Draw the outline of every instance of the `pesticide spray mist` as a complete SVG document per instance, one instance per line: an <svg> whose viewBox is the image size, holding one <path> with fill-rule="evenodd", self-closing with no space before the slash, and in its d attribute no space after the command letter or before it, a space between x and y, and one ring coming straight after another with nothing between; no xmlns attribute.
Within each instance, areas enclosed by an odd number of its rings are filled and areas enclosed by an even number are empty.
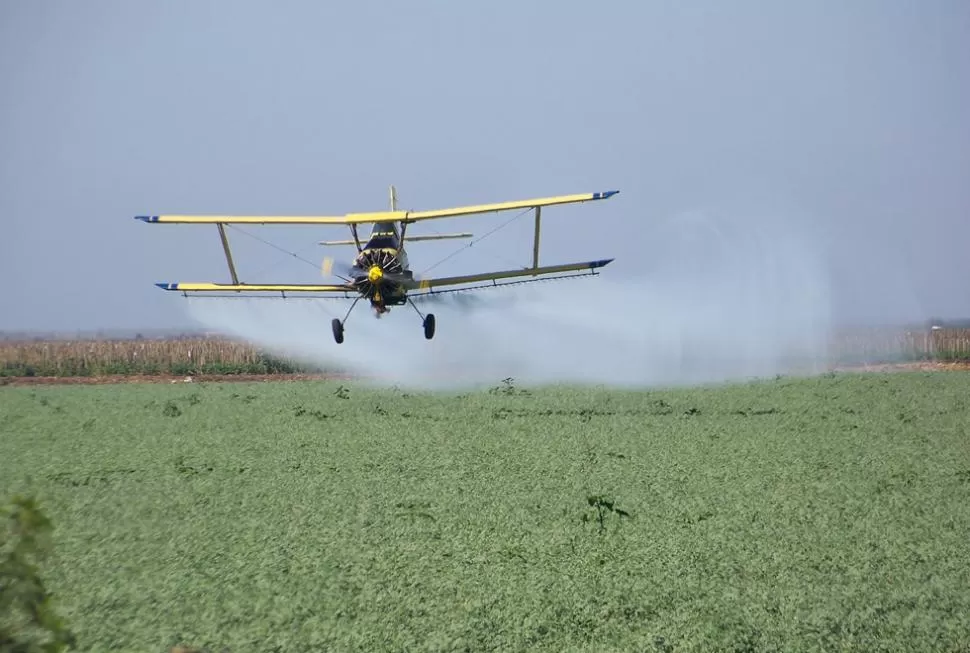
<svg viewBox="0 0 970 653"><path fill-rule="evenodd" d="M616 261L599 276L448 295L419 303L422 312L434 312L438 327L433 341L424 340L419 317L410 306L398 307L378 321L362 301L348 320L343 345L333 342L329 320L346 312L347 301L236 299L190 299L191 315L209 328L248 340L275 353L349 371L377 383L433 389L455 389L494 384L509 376L518 384L587 383L632 387L707 383L788 374L806 374L824 370L831 326L829 286L821 251L801 232L771 214L699 211L666 219L643 231L644 242L630 252L631 244L621 244Z"/></svg>

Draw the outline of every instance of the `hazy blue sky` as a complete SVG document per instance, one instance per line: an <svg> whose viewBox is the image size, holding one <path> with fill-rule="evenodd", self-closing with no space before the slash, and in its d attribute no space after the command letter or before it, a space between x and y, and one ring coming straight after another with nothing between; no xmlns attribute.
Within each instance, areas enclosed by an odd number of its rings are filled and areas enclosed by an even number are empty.
<svg viewBox="0 0 970 653"><path fill-rule="evenodd" d="M177 298L153 287L155 281L226 280L215 227L140 224L133 215L164 213L336 213L384 208L387 184L395 183L405 208L424 208L619 188L622 193L608 202L548 211L542 259L549 262L616 256L605 275L648 275L650 257L663 243L636 246L636 231L703 207L729 211L763 207L813 233L834 281L836 314L844 320L876 319L889 315L970 315L970 255L970 3L963 0L605 2L301 1L0 1L0 268L4 281L0 328L76 328L164 326L188 323ZM233 232L241 275L249 281L319 280L314 268ZM527 262L529 225L516 224L434 270L449 273ZM342 229L250 230L316 261L323 254L315 240L347 237ZM461 244L414 245L410 256L419 271ZM510 215L433 225L421 231L488 230Z"/></svg>

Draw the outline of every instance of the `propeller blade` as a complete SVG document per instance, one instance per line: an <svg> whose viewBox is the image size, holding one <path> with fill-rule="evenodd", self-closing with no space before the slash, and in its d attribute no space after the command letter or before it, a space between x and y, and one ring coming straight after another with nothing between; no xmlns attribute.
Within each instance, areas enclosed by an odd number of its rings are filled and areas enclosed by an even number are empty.
<svg viewBox="0 0 970 653"><path fill-rule="evenodd" d="M386 252L375 252L366 258L363 269L328 256L324 258L321 265L321 272L323 276L336 276L349 283L357 283L366 293L370 289L378 289L386 283L407 284L411 282L417 282L421 279L416 276L407 276L402 269L400 262L393 256ZM369 266L376 266L381 269L381 274L376 283L368 279Z"/></svg>
<svg viewBox="0 0 970 653"><path fill-rule="evenodd" d="M352 266L344 262L335 261L332 257L325 257L322 262L321 271L323 276L336 276L342 279L346 282L352 282L354 276L359 276L359 270L355 271ZM335 267L340 272L334 272Z"/></svg>
<svg viewBox="0 0 970 653"><path fill-rule="evenodd" d="M384 272L382 278L384 280L390 281L396 283L404 283L410 281L411 279L402 273L388 272Z"/></svg>

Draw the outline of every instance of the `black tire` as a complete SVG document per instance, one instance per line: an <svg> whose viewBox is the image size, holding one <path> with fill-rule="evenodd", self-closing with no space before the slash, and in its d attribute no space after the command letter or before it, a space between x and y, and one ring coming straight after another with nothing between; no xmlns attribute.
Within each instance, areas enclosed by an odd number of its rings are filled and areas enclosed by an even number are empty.
<svg viewBox="0 0 970 653"><path fill-rule="evenodd" d="M341 344L344 339L344 329L342 324L340 320L335 317L332 321L332 326L333 336L337 344Z"/></svg>
<svg viewBox="0 0 970 653"><path fill-rule="evenodd" d="M425 338L429 340L433 338L435 331L435 315L428 313L424 319L423 325Z"/></svg>

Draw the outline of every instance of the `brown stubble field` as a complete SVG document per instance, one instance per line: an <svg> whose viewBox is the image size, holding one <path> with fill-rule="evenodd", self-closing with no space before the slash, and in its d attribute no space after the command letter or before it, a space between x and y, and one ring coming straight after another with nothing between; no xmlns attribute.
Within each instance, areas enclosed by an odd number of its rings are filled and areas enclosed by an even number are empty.
<svg viewBox="0 0 970 653"><path fill-rule="evenodd" d="M336 370L319 369L269 354L246 342L220 337L186 337L158 339L106 339L12 340L0 341L0 378L15 379L19 382L42 383L54 379L64 382L104 383L118 380L133 381L158 381L182 379L186 377L223 378L241 380L268 377L331 377Z"/></svg>

